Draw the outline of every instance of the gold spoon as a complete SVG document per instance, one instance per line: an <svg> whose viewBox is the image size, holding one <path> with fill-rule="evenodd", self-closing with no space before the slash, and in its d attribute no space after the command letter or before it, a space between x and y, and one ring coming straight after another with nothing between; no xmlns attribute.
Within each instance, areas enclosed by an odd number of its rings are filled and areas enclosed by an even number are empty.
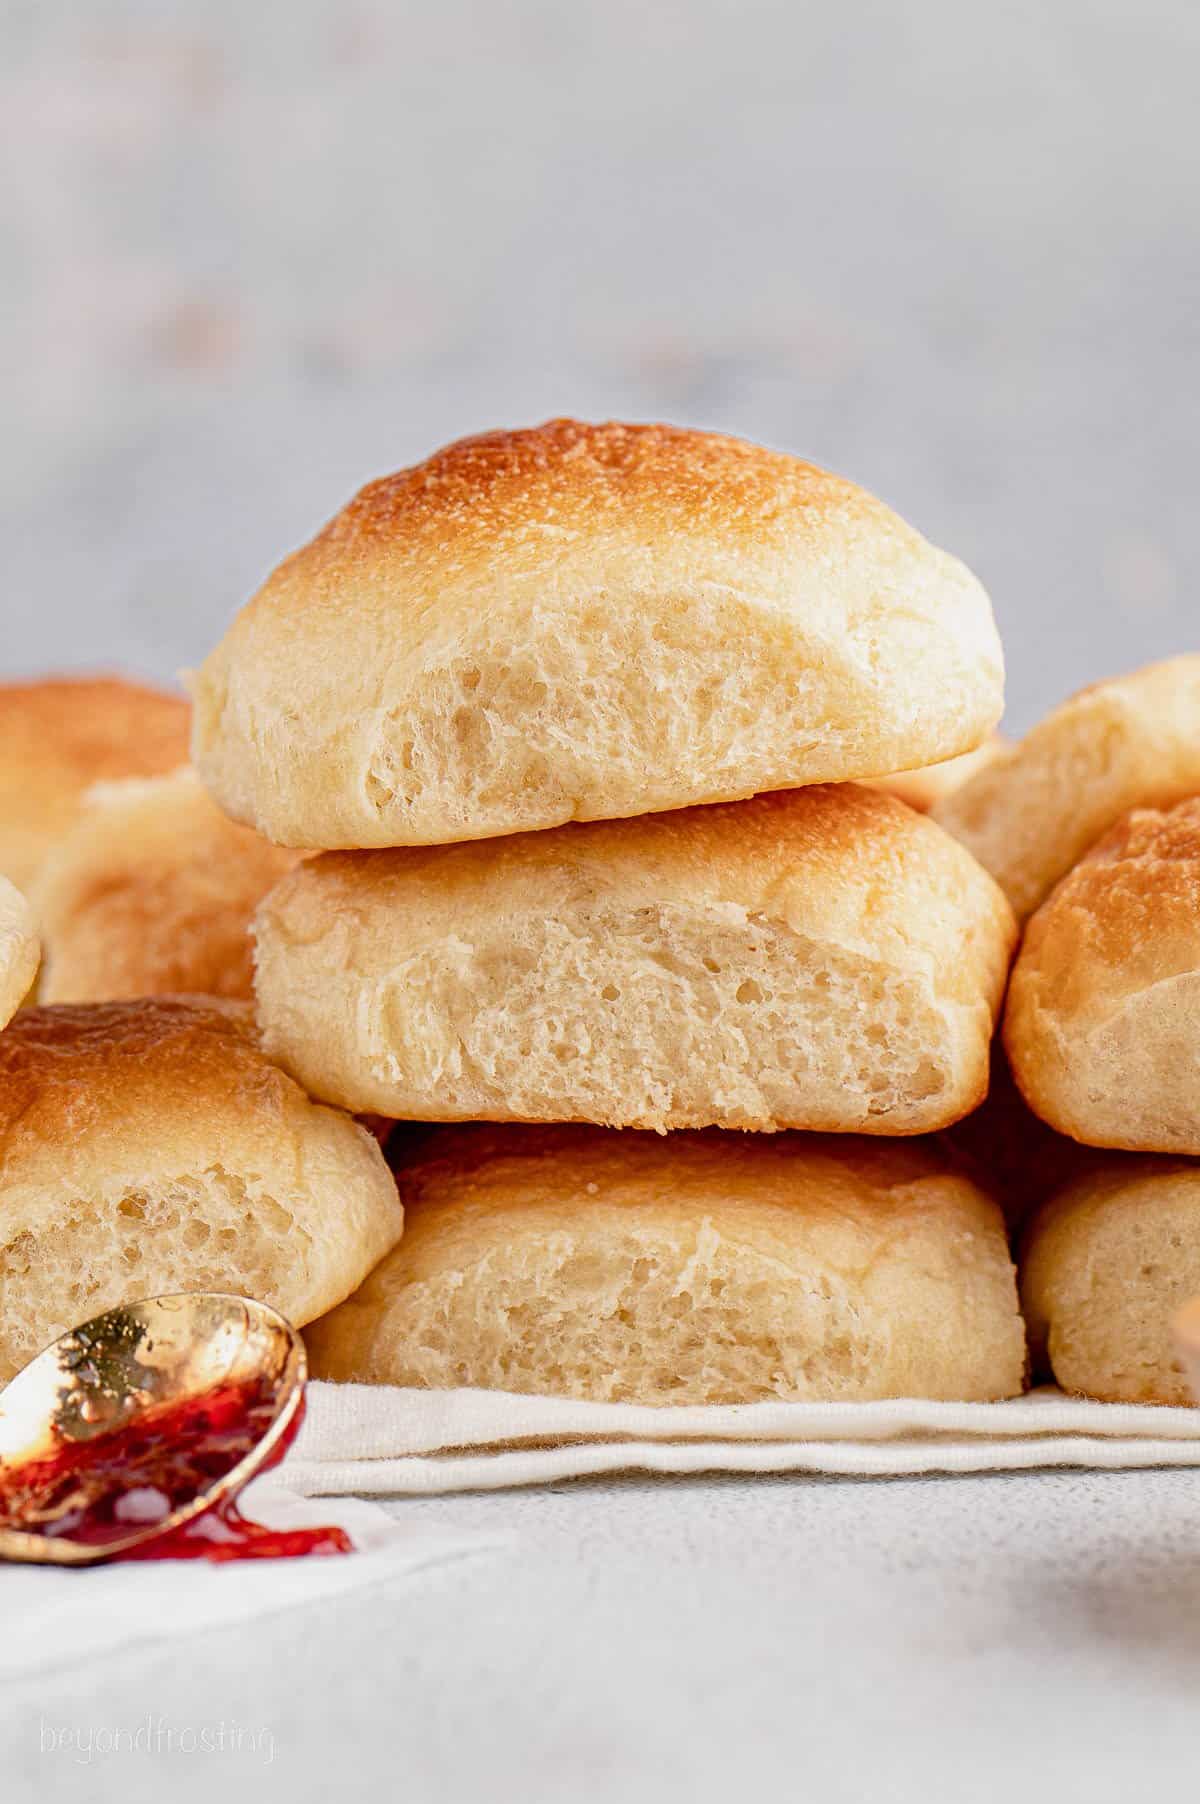
<svg viewBox="0 0 1200 1804"><path fill-rule="evenodd" d="M229 1501L251 1478L279 1460L300 1424L307 1364L301 1337L282 1316L264 1304L233 1295L197 1293L163 1296L112 1309L64 1335L41 1353L0 1391L0 1559L75 1566L132 1553Z"/></svg>

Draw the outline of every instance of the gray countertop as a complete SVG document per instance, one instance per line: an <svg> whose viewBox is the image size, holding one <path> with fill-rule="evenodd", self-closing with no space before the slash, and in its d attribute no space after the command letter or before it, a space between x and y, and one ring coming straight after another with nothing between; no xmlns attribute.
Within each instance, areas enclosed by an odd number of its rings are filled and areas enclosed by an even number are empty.
<svg viewBox="0 0 1200 1804"><path fill-rule="evenodd" d="M167 1647L128 1650L99 1671L82 1667L10 1689L0 1703L0 1758L6 1804L43 1797L144 1801L222 1796L361 1797L421 1800L421 1804L541 1804L777 1797L921 1804L932 1798L1003 1804L1032 1793L1104 1804L1193 1784L1200 1750L1196 1697L1200 1674L1200 1471L1102 1474L1068 1473L913 1481L747 1480L585 1482L544 1491L396 1502L402 1520L504 1536L504 1547L361 1594ZM238 1723L247 1733L244 1753L93 1756L41 1751L45 1728L135 1728L149 1712L176 1728Z"/></svg>

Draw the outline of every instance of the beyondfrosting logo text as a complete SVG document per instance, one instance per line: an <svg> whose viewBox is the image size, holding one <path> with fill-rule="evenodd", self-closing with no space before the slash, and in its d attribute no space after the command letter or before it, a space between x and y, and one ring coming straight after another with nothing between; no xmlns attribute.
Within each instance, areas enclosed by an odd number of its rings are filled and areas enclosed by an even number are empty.
<svg viewBox="0 0 1200 1804"><path fill-rule="evenodd" d="M64 1754L85 1765L117 1755L220 1755L250 1758L265 1766L273 1764L275 1753L274 1731L225 1719L202 1723L177 1723L163 1716L148 1715L135 1726L99 1724L56 1724L41 1717L39 1724L39 1751L43 1754Z"/></svg>

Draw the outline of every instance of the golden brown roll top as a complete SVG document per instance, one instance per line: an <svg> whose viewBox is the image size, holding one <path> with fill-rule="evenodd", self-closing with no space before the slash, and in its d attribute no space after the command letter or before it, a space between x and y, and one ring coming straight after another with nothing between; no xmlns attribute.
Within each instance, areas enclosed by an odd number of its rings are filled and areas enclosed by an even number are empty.
<svg viewBox="0 0 1200 1804"><path fill-rule="evenodd" d="M777 788L905 770L968 751L986 738L1002 711L1002 658L986 594L971 574L855 485L792 458L727 437L661 426L559 422L465 440L365 489L320 535L278 568L194 678L194 762L226 810L284 845L353 848L444 843L665 810Z"/></svg>
<svg viewBox="0 0 1200 1804"><path fill-rule="evenodd" d="M179 1290L210 1289L244 1293L268 1302L300 1325L331 1307L354 1288L399 1237L403 1216L392 1179L373 1136L338 1111L316 1105L260 1051L247 1006L194 997L24 1010L0 1036L0 1380L9 1376L44 1344L74 1324L123 1301Z"/></svg>
<svg viewBox="0 0 1200 1804"><path fill-rule="evenodd" d="M996 1204L927 1143L866 1141L848 1137L611 1133L596 1128L470 1128L435 1131L400 1176L408 1213L405 1239L351 1299L306 1332L314 1373L321 1377L435 1387L461 1385L653 1404L741 1403L769 1399L862 1401L890 1397L990 1399L1017 1394L1024 1383L1024 1337L1002 1219Z"/></svg>
<svg viewBox="0 0 1200 1804"><path fill-rule="evenodd" d="M1168 807L1200 791L1200 654L1172 659L1081 691L1052 712L1017 745L1007 749L933 808L934 818L965 845L996 878L1022 920L1032 913L1096 840L1134 806Z"/></svg>
<svg viewBox="0 0 1200 1804"><path fill-rule="evenodd" d="M941 830L891 798L847 784L632 820L576 826L479 845L323 857L300 865L269 896L257 915L257 993L265 1044L311 1091L353 1109L415 1119L588 1120L612 1126L778 1128L783 1126L905 1135L947 1125L977 1104L986 1090L989 1042L1016 934L1011 910L989 877Z"/></svg>
<svg viewBox="0 0 1200 1804"><path fill-rule="evenodd" d="M1012 976L1004 1032L1013 1071L1030 1105L1055 1128L1093 1146L1200 1154L1200 802L1199 798L1164 813L1137 810L1127 817L1080 862L1030 921Z"/></svg>
<svg viewBox="0 0 1200 1804"><path fill-rule="evenodd" d="M175 993L201 993L248 999L253 991L252 948L248 929L258 902L299 857L230 820L218 809L190 768L163 777L102 784L83 798L74 824L48 854L31 897L48 948L39 988L46 1003L96 1001Z"/></svg>
<svg viewBox="0 0 1200 1804"><path fill-rule="evenodd" d="M0 871L27 893L47 851L73 822L81 795L98 781L129 776L154 776L174 769L187 760L190 712L185 698L118 677L65 675L24 683L0 684Z"/></svg>

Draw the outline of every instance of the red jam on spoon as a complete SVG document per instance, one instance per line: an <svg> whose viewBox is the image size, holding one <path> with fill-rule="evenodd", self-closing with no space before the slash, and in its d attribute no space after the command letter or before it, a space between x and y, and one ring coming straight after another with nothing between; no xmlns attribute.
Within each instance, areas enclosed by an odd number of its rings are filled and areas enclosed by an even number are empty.
<svg viewBox="0 0 1200 1804"><path fill-rule="evenodd" d="M166 1389L165 1396L143 1395L137 1407L131 1407L132 1391L117 1386L117 1415L96 1415L97 1392L89 1377L79 1389L79 1376L105 1364L90 1326L76 1332L85 1350L81 1360L77 1346L59 1364L71 1374L75 1389L58 1392L59 1405L36 1444L0 1451L0 1553L5 1553L4 1535L43 1538L42 1546L7 1556L57 1559L66 1564L85 1559L205 1559L218 1562L352 1552L349 1536L335 1526L275 1530L244 1518L235 1501L245 1483L281 1462L304 1419L303 1354L296 1333L274 1317L296 1342L271 1360L239 1357L219 1360L208 1384ZM152 1358L155 1341L143 1331L140 1316L154 1305L140 1305L132 1338L126 1311L120 1325L126 1344ZM220 1327L229 1339L227 1310Z"/></svg>

